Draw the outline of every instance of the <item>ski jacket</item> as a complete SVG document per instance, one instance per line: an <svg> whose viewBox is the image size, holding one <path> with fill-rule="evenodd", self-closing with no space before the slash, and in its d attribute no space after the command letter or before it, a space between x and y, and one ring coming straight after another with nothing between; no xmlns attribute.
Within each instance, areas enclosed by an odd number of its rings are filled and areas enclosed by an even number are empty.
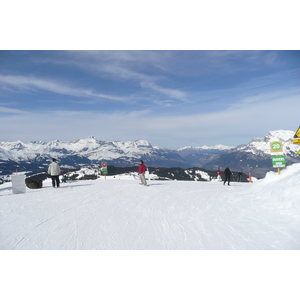
<svg viewBox="0 0 300 300"><path fill-rule="evenodd" d="M138 172L139 174L147 172L146 171L146 166L144 164L140 164L138 170Z"/></svg>
<svg viewBox="0 0 300 300"><path fill-rule="evenodd" d="M229 168L227 167L224 171L224 175L226 176L230 176L231 174L231 172Z"/></svg>
<svg viewBox="0 0 300 300"><path fill-rule="evenodd" d="M50 174L52 176L58 176L60 173L60 169L59 165L55 162L52 162L49 166L48 170L48 174Z"/></svg>

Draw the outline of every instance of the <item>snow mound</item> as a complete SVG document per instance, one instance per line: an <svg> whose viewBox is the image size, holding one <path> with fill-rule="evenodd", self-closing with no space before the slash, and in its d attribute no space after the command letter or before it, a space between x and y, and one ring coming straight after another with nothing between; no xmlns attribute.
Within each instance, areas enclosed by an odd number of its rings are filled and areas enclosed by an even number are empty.
<svg viewBox="0 0 300 300"><path fill-rule="evenodd" d="M300 176L300 164L294 164L284 169L281 169L280 176L278 173L276 168L276 172L267 172L265 179L258 181L257 182L254 187L255 192L259 193L263 193L268 196L267 199L270 203L274 205L278 205L282 209L288 208L292 208L297 214L300 213L300 192L299 188Z"/></svg>

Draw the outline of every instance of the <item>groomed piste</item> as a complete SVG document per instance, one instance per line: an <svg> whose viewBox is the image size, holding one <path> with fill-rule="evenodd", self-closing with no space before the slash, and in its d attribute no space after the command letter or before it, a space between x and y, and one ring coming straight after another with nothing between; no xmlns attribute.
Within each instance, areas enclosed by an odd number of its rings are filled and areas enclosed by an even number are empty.
<svg viewBox="0 0 300 300"><path fill-rule="evenodd" d="M170 181L148 180L149 187L141 186L137 177L124 175L102 177L96 180L84 180L72 181L62 184L60 188L52 188L50 179L45 180L41 189L27 189L25 194L13 194L11 182L0 185L0 249L15 250L105 250L218 250L240 250L245 249L250 250L271 249L288 250L300 249L300 199L299 194L300 164L295 164L282 170L280 175L275 172L269 172L264 179L249 183L232 182L230 187L219 182Z"/></svg>

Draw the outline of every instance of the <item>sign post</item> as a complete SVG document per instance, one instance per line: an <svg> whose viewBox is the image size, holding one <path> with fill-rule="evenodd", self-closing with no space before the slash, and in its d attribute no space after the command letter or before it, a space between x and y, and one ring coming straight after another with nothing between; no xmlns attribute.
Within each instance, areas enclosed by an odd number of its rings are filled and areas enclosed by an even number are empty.
<svg viewBox="0 0 300 300"><path fill-rule="evenodd" d="M271 155L277 155L272 157L272 163L274 168L278 168L278 175L280 175L280 168L285 167L286 167L285 155L284 157L283 154L283 146L281 141L273 141L275 142L270 142L270 147Z"/></svg>
<svg viewBox="0 0 300 300"><path fill-rule="evenodd" d="M107 173L108 175L107 164L106 162L102 162L102 167L101 169L103 176L104 174L105 180L106 178Z"/></svg>

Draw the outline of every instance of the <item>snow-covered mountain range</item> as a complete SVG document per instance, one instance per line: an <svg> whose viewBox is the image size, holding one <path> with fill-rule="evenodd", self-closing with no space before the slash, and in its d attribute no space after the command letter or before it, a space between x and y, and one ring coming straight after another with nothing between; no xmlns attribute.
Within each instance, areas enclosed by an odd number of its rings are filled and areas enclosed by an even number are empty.
<svg viewBox="0 0 300 300"><path fill-rule="evenodd" d="M56 140L51 142L36 141L25 143L20 141L12 142L0 142L0 170L4 173L8 173L13 171L17 164L21 170L45 169L53 157L58 159L62 168L74 168L89 165L99 165L104 160L108 164L121 167L138 165L138 161L141 159L145 160L147 166L160 167L179 167L183 168L196 167L201 167L210 170L222 169L229 164L233 170L241 169L244 172L251 172L254 176L263 177L266 172L272 169L270 154L270 141L282 141L285 155L287 156L287 163L299 162L299 157L297 153L300 147L291 143L295 132L287 130L277 130L268 132L263 138L254 138L247 144L234 147L219 145L212 147L203 146L201 147L186 147L175 150L164 149L159 147L152 146L148 141L142 140L123 142L120 141L110 142L98 140L92 136L86 139L81 139L74 141L64 142Z"/></svg>
<svg viewBox="0 0 300 300"><path fill-rule="evenodd" d="M74 168L86 165L99 164L103 161L116 166L129 166L138 165L138 161L142 159L146 160L148 165L167 167L187 167L190 165L175 151L152 146L148 141L142 140L123 142L120 141L110 142L98 140L94 137L90 137L86 139L80 139L75 141L63 142L56 140L48 143L40 141L36 141L25 143L20 141L12 142L0 142L0 160L2 169L7 164L17 164L22 165L26 164L38 165L42 168L50 163L52 157L59 160L61 167L66 168Z"/></svg>

